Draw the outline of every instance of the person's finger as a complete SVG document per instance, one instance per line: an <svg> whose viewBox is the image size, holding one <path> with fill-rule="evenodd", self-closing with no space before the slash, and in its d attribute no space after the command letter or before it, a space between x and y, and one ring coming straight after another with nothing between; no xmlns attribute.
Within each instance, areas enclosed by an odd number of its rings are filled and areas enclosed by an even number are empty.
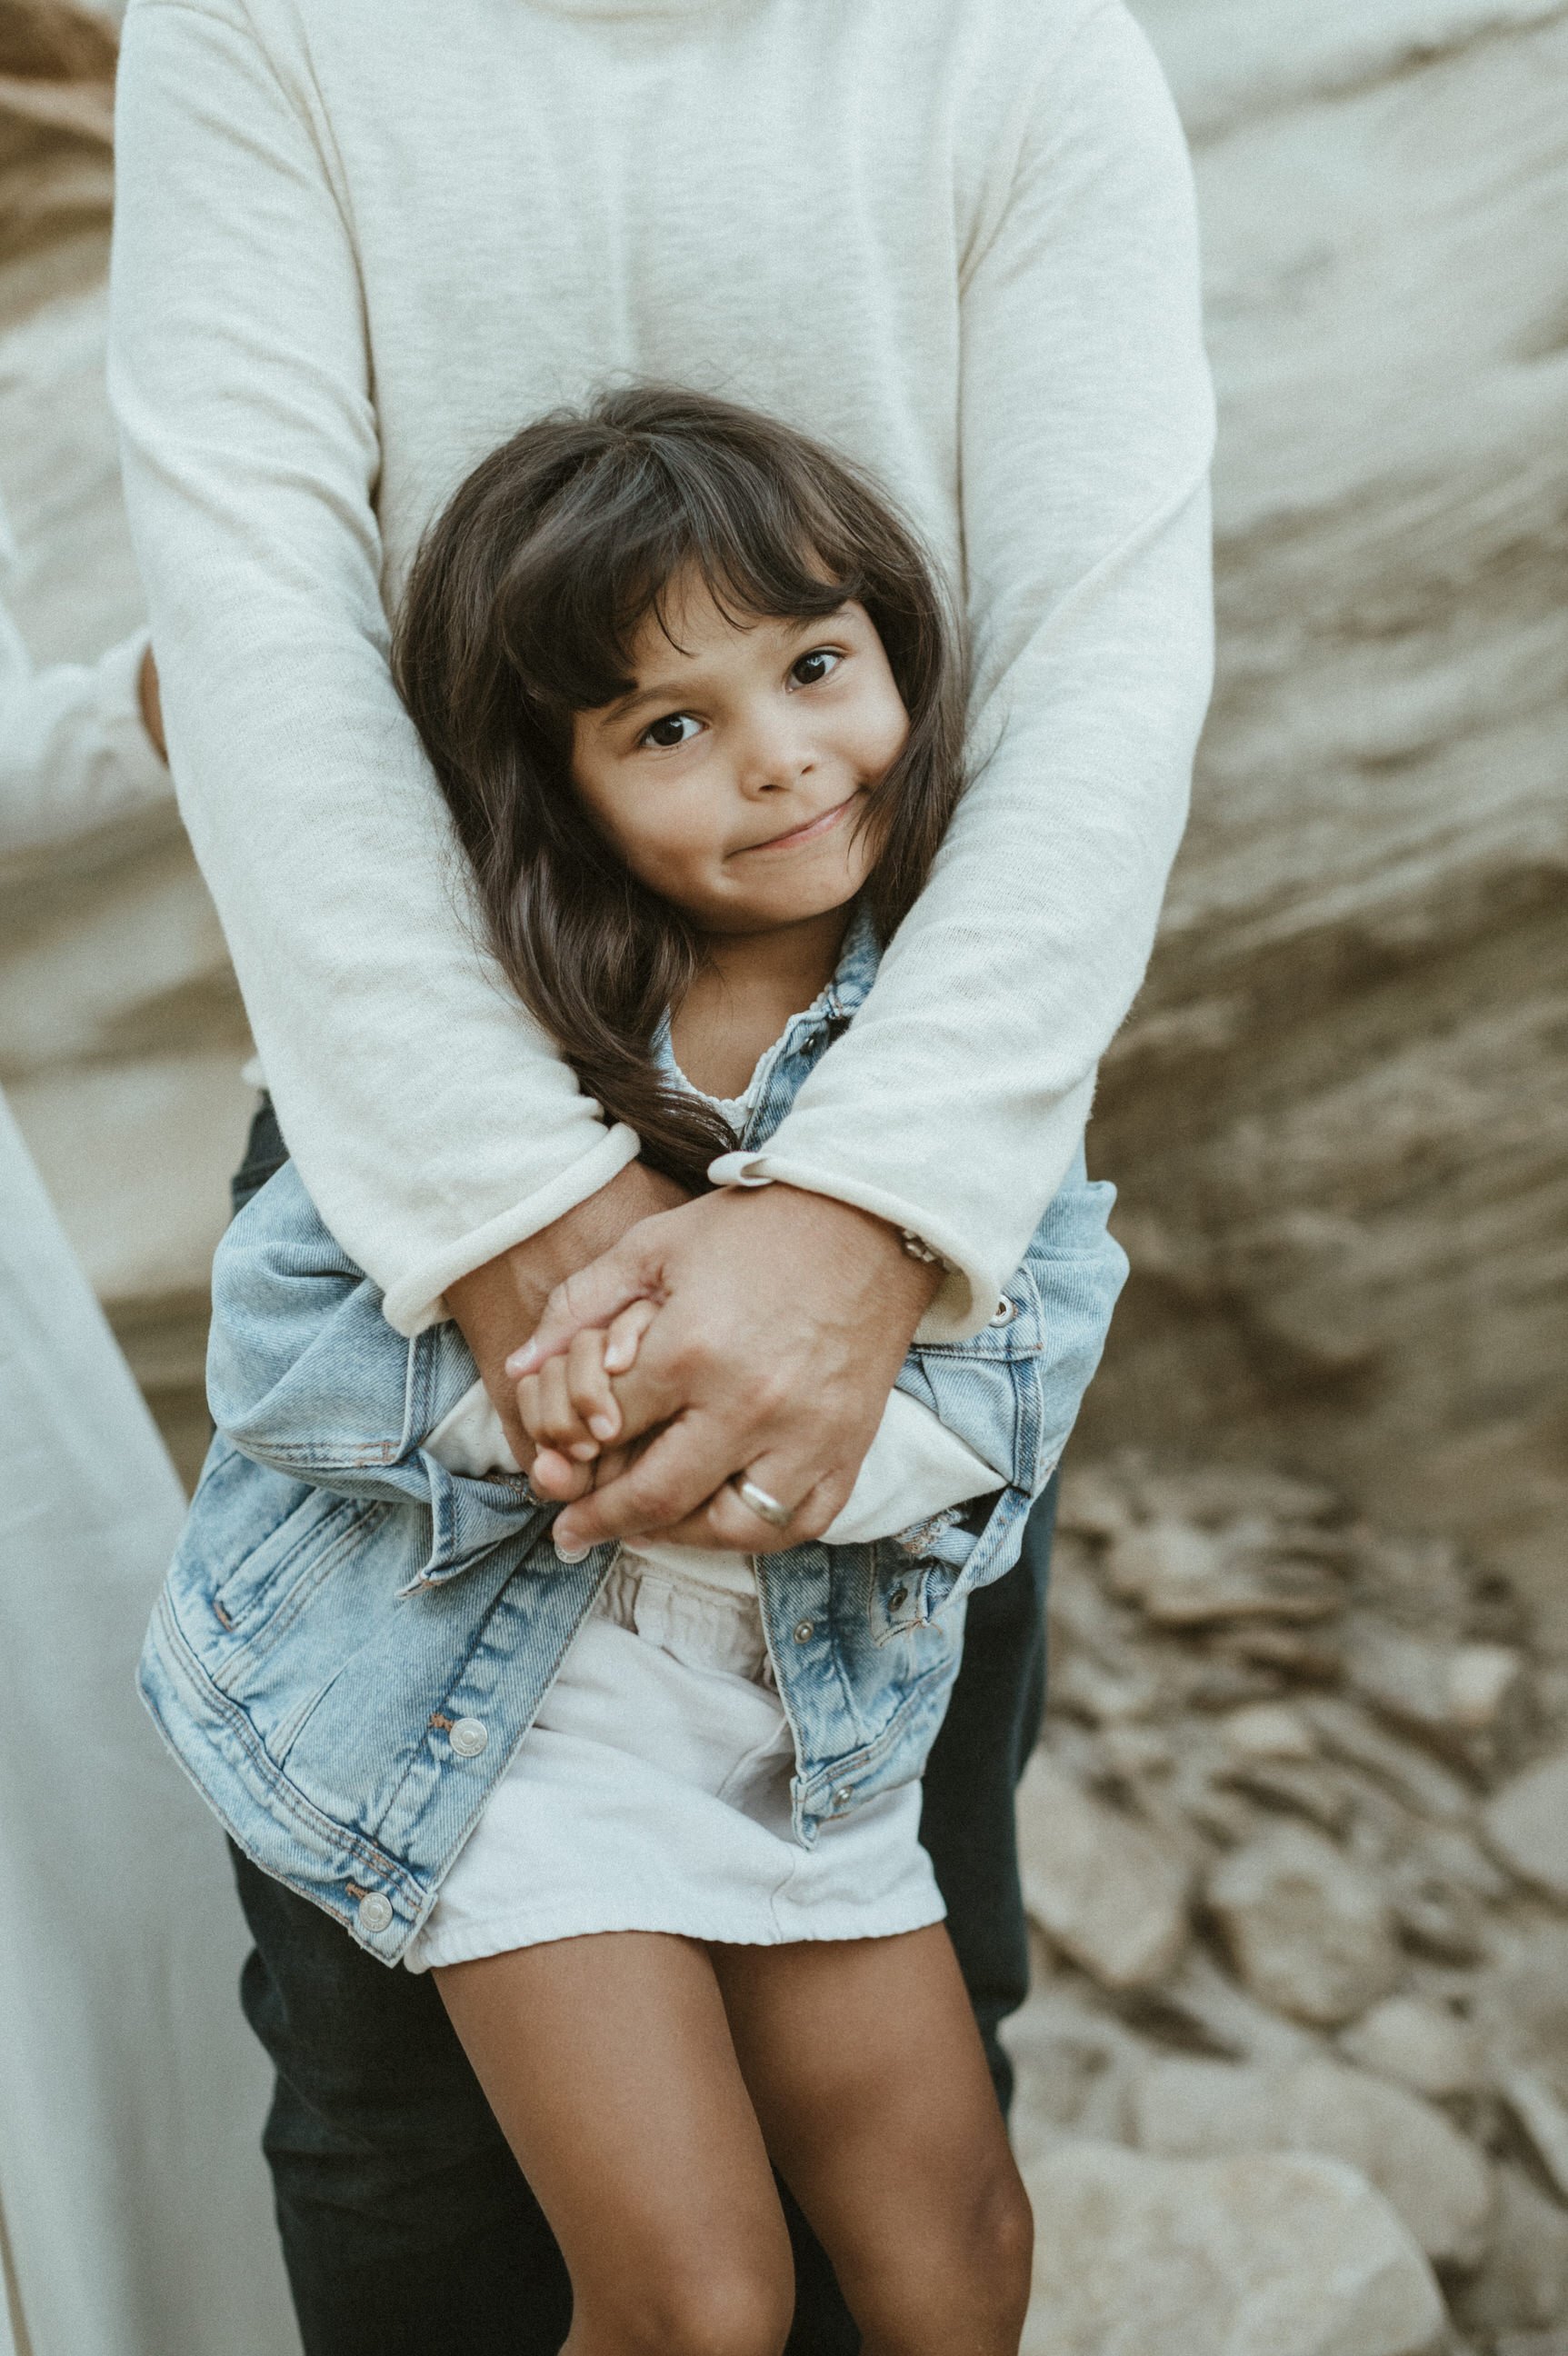
<svg viewBox="0 0 1568 2356"><path fill-rule="evenodd" d="M618 1314L607 1330L585 1329L573 1338L564 1355L546 1363L565 1365L573 1406L591 1440L569 1450L579 1461L589 1461L600 1447L620 1438L626 1421L622 1399L612 1386L612 1379L633 1367L642 1338L658 1313L658 1303L641 1300ZM639 1434L664 1414L650 1400L641 1405L641 1419L634 1427Z"/></svg>
<svg viewBox="0 0 1568 2356"><path fill-rule="evenodd" d="M628 1233L620 1243L557 1286L547 1301L542 1317L529 1343L508 1358L505 1370L514 1380L530 1374L567 1345L575 1333L585 1327L605 1327L635 1300L658 1296L660 1246L641 1232L661 1223L652 1218Z"/></svg>
<svg viewBox="0 0 1568 2356"><path fill-rule="evenodd" d="M635 1365L642 1338L659 1314L659 1302L650 1299L639 1299L618 1314L607 1329L605 1341L604 1364L610 1376L623 1375Z"/></svg>
<svg viewBox="0 0 1568 2356"><path fill-rule="evenodd" d="M646 1449L625 1472L572 1505L557 1523L555 1537L558 1552L570 1548L580 1553L608 1539L658 1534L694 1514L724 1476L725 1435L710 1419L696 1412L682 1417L650 1440Z"/></svg>
<svg viewBox="0 0 1568 2356"><path fill-rule="evenodd" d="M803 1470L763 1455L747 1467L744 1475L731 1477L686 1521L659 1535L668 1542L758 1554L781 1550L820 1537L839 1512L854 1482L841 1472L815 1479ZM790 1510L788 1522L780 1527L746 1504L738 1484L742 1476Z"/></svg>
<svg viewBox="0 0 1568 2356"><path fill-rule="evenodd" d="M633 1443L630 1447L614 1446L605 1449L590 1470L590 1485L595 1488L605 1486L617 1478L635 1461L642 1443Z"/></svg>
<svg viewBox="0 0 1568 2356"><path fill-rule="evenodd" d="M536 1495L547 1503L567 1503L585 1495L592 1488L597 1468L595 1464L575 1463L561 1452L549 1449L540 1449L535 1454L529 1474L530 1484Z"/></svg>
<svg viewBox="0 0 1568 2356"><path fill-rule="evenodd" d="M570 1355L562 1355L547 1362L542 1371L548 1408L549 1425L544 1436L549 1444L578 1462L590 1462L599 1455L599 1442L590 1435L574 1399ZM597 1332L589 1332L577 1338L596 1350L603 1340Z"/></svg>
<svg viewBox="0 0 1568 2356"><path fill-rule="evenodd" d="M562 1429L564 1413L569 1414L565 1394L563 1365L557 1361L550 1361L543 1365L535 1378L533 1420L530 1427L538 1441L545 1447L561 1447L567 1435Z"/></svg>
<svg viewBox="0 0 1568 2356"><path fill-rule="evenodd" d="M653 1357L640 1357L627 1374L613 1377L614 1403L618 1420L618 1441L631 1441L669 1422L686 1404L678 1370Z"/></svg>
<svg viewBox="0 0 1568 2356"><path fill-rule="evenodd" d="M550 1363L564 1365L569 1399L586 1440L586 1447L577 1451L582 1462L598 1453L598 1445L618 1436L620 1426L619 1409L616 1407L607 1364L607 1334L598 1329L585 1329L574 1336L564 1357Z"/></svg>
<svg viewBox="0 0 1568 2356"><path fill-rule="evenodd" d="M519 1407L526 1430L539 1446L564 1452L585 1432L574 1412L567 1388L565 1361L559 1358L549 1361L538 1373L519 1386Z"/></svg>
<svg viewBox="0 0 1568 2356"><path fill-rule="evenodd" d="M540 1420L542 1409L542 1384L538 1376L529 1376L515 1385L515 1398L519 1419L529 1440L538 1446L541 1438Z"/></svg>

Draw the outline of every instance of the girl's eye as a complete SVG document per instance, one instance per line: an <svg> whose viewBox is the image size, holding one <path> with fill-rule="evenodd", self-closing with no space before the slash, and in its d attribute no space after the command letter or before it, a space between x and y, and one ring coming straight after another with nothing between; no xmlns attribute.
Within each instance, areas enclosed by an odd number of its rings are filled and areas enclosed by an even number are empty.
<svg viewBox="0 0 1568 2356"><path fill-rule="evenodd" d="M790 676L797 684L806 686L819 683L832 673L843 659L838 652L824 648L811 650L800 658L792 667Z"/></svg>
<svg viewBox="0 0 1568 2356"><path fill-rule="evenodd" d="M639 742L654 749L671 749L687 742L698 732L699 723L691 714L672 713L660 718L650 725Z"/></svg>

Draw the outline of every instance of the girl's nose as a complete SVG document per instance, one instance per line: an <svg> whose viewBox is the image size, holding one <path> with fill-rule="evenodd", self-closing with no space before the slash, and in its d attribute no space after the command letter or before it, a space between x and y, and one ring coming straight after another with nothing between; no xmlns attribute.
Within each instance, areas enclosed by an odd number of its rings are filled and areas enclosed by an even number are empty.
<svg viewBox="0 0 1568 2356"><path fill-rule="evenodd" d="M787 712L753 719L737 751L736 773L741 790L750 797L759 798L797 786L815 766L814 752L807 737Z"/></svg>

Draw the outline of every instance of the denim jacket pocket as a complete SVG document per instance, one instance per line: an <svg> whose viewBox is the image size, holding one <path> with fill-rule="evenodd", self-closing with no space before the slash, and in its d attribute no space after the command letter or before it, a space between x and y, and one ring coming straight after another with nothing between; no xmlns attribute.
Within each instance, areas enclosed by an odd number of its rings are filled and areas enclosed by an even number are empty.
<svg viewBox="0 0 1568 2356"><path fill-rule="evenodd" d="M295 1502L266 1536L231 1563L209 1590L212 1613L229 1636L243 1642L263 1620L275 1620L290 1607L294 1584L316 1585L341 1558L351 1535L363 1533L383 1515L385 1506L295 1483Z"/></svg>

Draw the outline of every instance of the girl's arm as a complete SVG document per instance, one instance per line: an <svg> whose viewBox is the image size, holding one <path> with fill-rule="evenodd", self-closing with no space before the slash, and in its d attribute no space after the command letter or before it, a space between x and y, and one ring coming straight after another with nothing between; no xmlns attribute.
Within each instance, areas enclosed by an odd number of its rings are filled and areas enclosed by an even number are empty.
<svg viewBox="0 0 1568 2356"><path fill-rule="evenodd" d="M1191 764L1212 673L1208 476L1213 405L1200 338L1197 241L1189 168L1170 98L1144 40L1119 4L1074 13L1074 34L1019 106L1017 159L1005 208L971 258L962 306L961 478L967 589L977 667L974 741L980 766L925 893L893 944L853 1028L824 1057L765 1151L717 1165L725 1178L774 1178L855 1204L922 1237L955 1268L920 1330L948 1339L981 1325L1071 1159L1090 1107L1095 1068L1142 980L1168 869L1185 822Z"/></svg>
<svg viewBox="0 0 1568 2356"><path fill-rule="evenodd" d="M354 250L305 92L284 88L237 5L141 0L128 14L120 70L111 369L134 539L148 594L181 811L219 911L289 1144L332 1231L386 1295L386 1315L406 1333L432 1319L446 1285L556 1220L615 1177L637 1152L630 1130L608 1130L570 1072L489 975L454 905L456 863L435 786L388 674L380 536L372 500L381 460ZM406 1007L403 1036L386 1012Z"/></svg>

